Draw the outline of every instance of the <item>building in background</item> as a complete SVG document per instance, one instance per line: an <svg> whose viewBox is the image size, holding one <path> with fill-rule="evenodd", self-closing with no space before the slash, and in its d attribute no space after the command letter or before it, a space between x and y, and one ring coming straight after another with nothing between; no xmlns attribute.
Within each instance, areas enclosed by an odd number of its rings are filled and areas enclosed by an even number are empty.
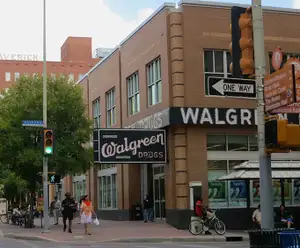
<svg viewBox="0 0 300 248"><path fill-rule="evenodd" d="M251 216L253 209L259 204L259 180L253 180L248 184L244 181L221 182L216 179L230 172L233 166L242 162L258 159L256 132L256 100L252 99L225 97L213 87L207 77L230 77L229 66L232 59L228 49L231 41L229 30L231 4L183 0L177 10L174 5L165 4L160 8L104 59L98 63L78 82L84 88L84 98L89 110L89 115L94 123L94 128L162 128L167 131L168 143L168 164L128 164L118 165L106 164L96 165L85 175L86 190L99 212L99 217L116 220L132 220L131 208L134 204L141 203L145 194L150 194L154 200L155 218L165 218L168 223L177 228L187 228L190 220L192 203L189 187L196 182L201 188L199 193L210 207L220 209L218 215L226 224L228 229L242 229L251 224ZM300 20L300 12L292 9L264 8L266 58L279 45L287 55L300 53L299 45L300 37L296 23ZM300 217L295 210L300 203L299 180L289 180L286 185L286 203L296 215ZM299 152L292 152L288 154L275 154L272 159L289 160L299 160L300 156ZM281 193L278 180L274 180L274 206L279 206ZM248 209L246 195L249 195ZM68 185L72 189L71 180Z"/></svg>
<svg viewBox="0 0 300 248"><path fill-rule="evenodd" d="M92 58L92 45L91 43L92 39L88 37L68 37L61 48L61 61L47 61L47 75L54 77L65 77L75 82L83 77L85 73L91 69L99 60L99 58ZM36 74L43 74L43 66L42 57L40 58L36 55L12 54L0 54L0 89L5 89L11 87L18 78L22 76L32 76Z"/></svg>

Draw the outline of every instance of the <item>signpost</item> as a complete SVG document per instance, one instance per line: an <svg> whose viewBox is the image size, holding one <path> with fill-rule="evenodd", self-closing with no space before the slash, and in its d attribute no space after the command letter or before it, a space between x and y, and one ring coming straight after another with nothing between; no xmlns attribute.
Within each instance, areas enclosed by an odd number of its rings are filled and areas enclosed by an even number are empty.
<svg viewBox="0 0 300 248"><path fill-rule="evenodd" d="M22 126L35 127L43 127L43 121L41 120L23 120L22 122Z"/></svg>
<svg viewBox="0 0 300 248"><path fill-rule="evenodd" d="M226 96L230 97L249 98L255 98L256 96L256 87L255 80L244 79L234 78L224 78L212 77L208 77L209 93L210 95L215 96Z"/></svg>
<svg viewBox="0 0 300 248"><path fill-rule="evenodd" d="M296 102L296 96L295 87L296 89L295 80L295 69L294 64L290 66L286 66L282 69L277 71L276 72L265 77L264 84L265 109L266 112L272 111L283 107L287 106Z"/></svg>

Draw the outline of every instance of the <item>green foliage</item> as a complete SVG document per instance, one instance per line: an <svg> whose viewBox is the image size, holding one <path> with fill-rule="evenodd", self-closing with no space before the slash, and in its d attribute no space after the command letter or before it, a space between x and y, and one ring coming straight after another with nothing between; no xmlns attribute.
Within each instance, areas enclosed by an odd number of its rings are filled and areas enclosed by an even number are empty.
<svg viewBox="0 0 300 248"><path fill-rule="evenodd" d="M32 127L22 127L22 120L42 120L43 116L43 86L41 77L28 78L23 77L7 92L3 92L3 97L0 101L0 156L1 166L15 172L19 176L28 182L30 190L34 190L37 181L42 180L38 174L42 170L42 158L43 154L42 145L42 128ZM90 167L92 159L92 153L90 149L86 149L83 145L90 141L91 133L91 124L86 115L85 106L82 96L82 90L79 86L69 82L63 78L56 79L52 78L48 78L47 86L48 120L48 127L54 129L54 155L49 158L49 171L54 171L62 175L69 173L77 173L84 172Z"/></svg>
<svg viewBox="0 0 300 248"><path fill-rule="evenodd" d="M0 195L5 198L9 201L12 201L15 196L17 198L28 191L27 186L28 185L26 181L21 178L14 173L13 172L5 171L2 175L2 176L6 176L1 179L0 178L1 190Z"/></svg>

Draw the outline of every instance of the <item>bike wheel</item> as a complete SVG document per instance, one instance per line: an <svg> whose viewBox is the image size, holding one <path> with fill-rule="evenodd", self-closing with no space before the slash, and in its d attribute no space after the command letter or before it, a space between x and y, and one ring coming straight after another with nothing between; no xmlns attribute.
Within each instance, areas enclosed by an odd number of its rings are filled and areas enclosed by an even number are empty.
<svg viewBox="0 0 300 248"><path fill-rule="evenodd" d="M2 215L1 218L0 218L2 223L7 223L7 216L6 215Z"/></svg>
<svg viewBox="0 0 300 248"><path fill-rule="evenodd" d="M226 231L226 227L223 221L219 220L216 220L214 224L214 228L216 233L219 235L224 235Z"/></svg>
<svg viewBox="0 0 300 248"><path fill-rule="evenodd" d="M203 231L203 227L204 227L202 222L199 220L194 220L190 222L189 227L189 232L193 235L200 235Z"/></svg>

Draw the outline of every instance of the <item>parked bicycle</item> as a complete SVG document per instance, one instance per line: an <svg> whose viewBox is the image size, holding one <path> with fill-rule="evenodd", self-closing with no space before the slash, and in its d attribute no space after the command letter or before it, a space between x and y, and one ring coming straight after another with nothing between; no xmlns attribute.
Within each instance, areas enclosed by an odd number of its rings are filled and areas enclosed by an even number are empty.
<svg viewBox="0 0 300 248"><path fill-rule="evenodd" d="M222 221L216 216L216 212L217 210L211 212L211 218L204 221L201 217L201 219L193 220L190 222L189 229L190 233L194 235L199 235L206 231L210 230L209 229L213 230L219 235L224 235L226 231L226 227L223 221Z"/></svg>

